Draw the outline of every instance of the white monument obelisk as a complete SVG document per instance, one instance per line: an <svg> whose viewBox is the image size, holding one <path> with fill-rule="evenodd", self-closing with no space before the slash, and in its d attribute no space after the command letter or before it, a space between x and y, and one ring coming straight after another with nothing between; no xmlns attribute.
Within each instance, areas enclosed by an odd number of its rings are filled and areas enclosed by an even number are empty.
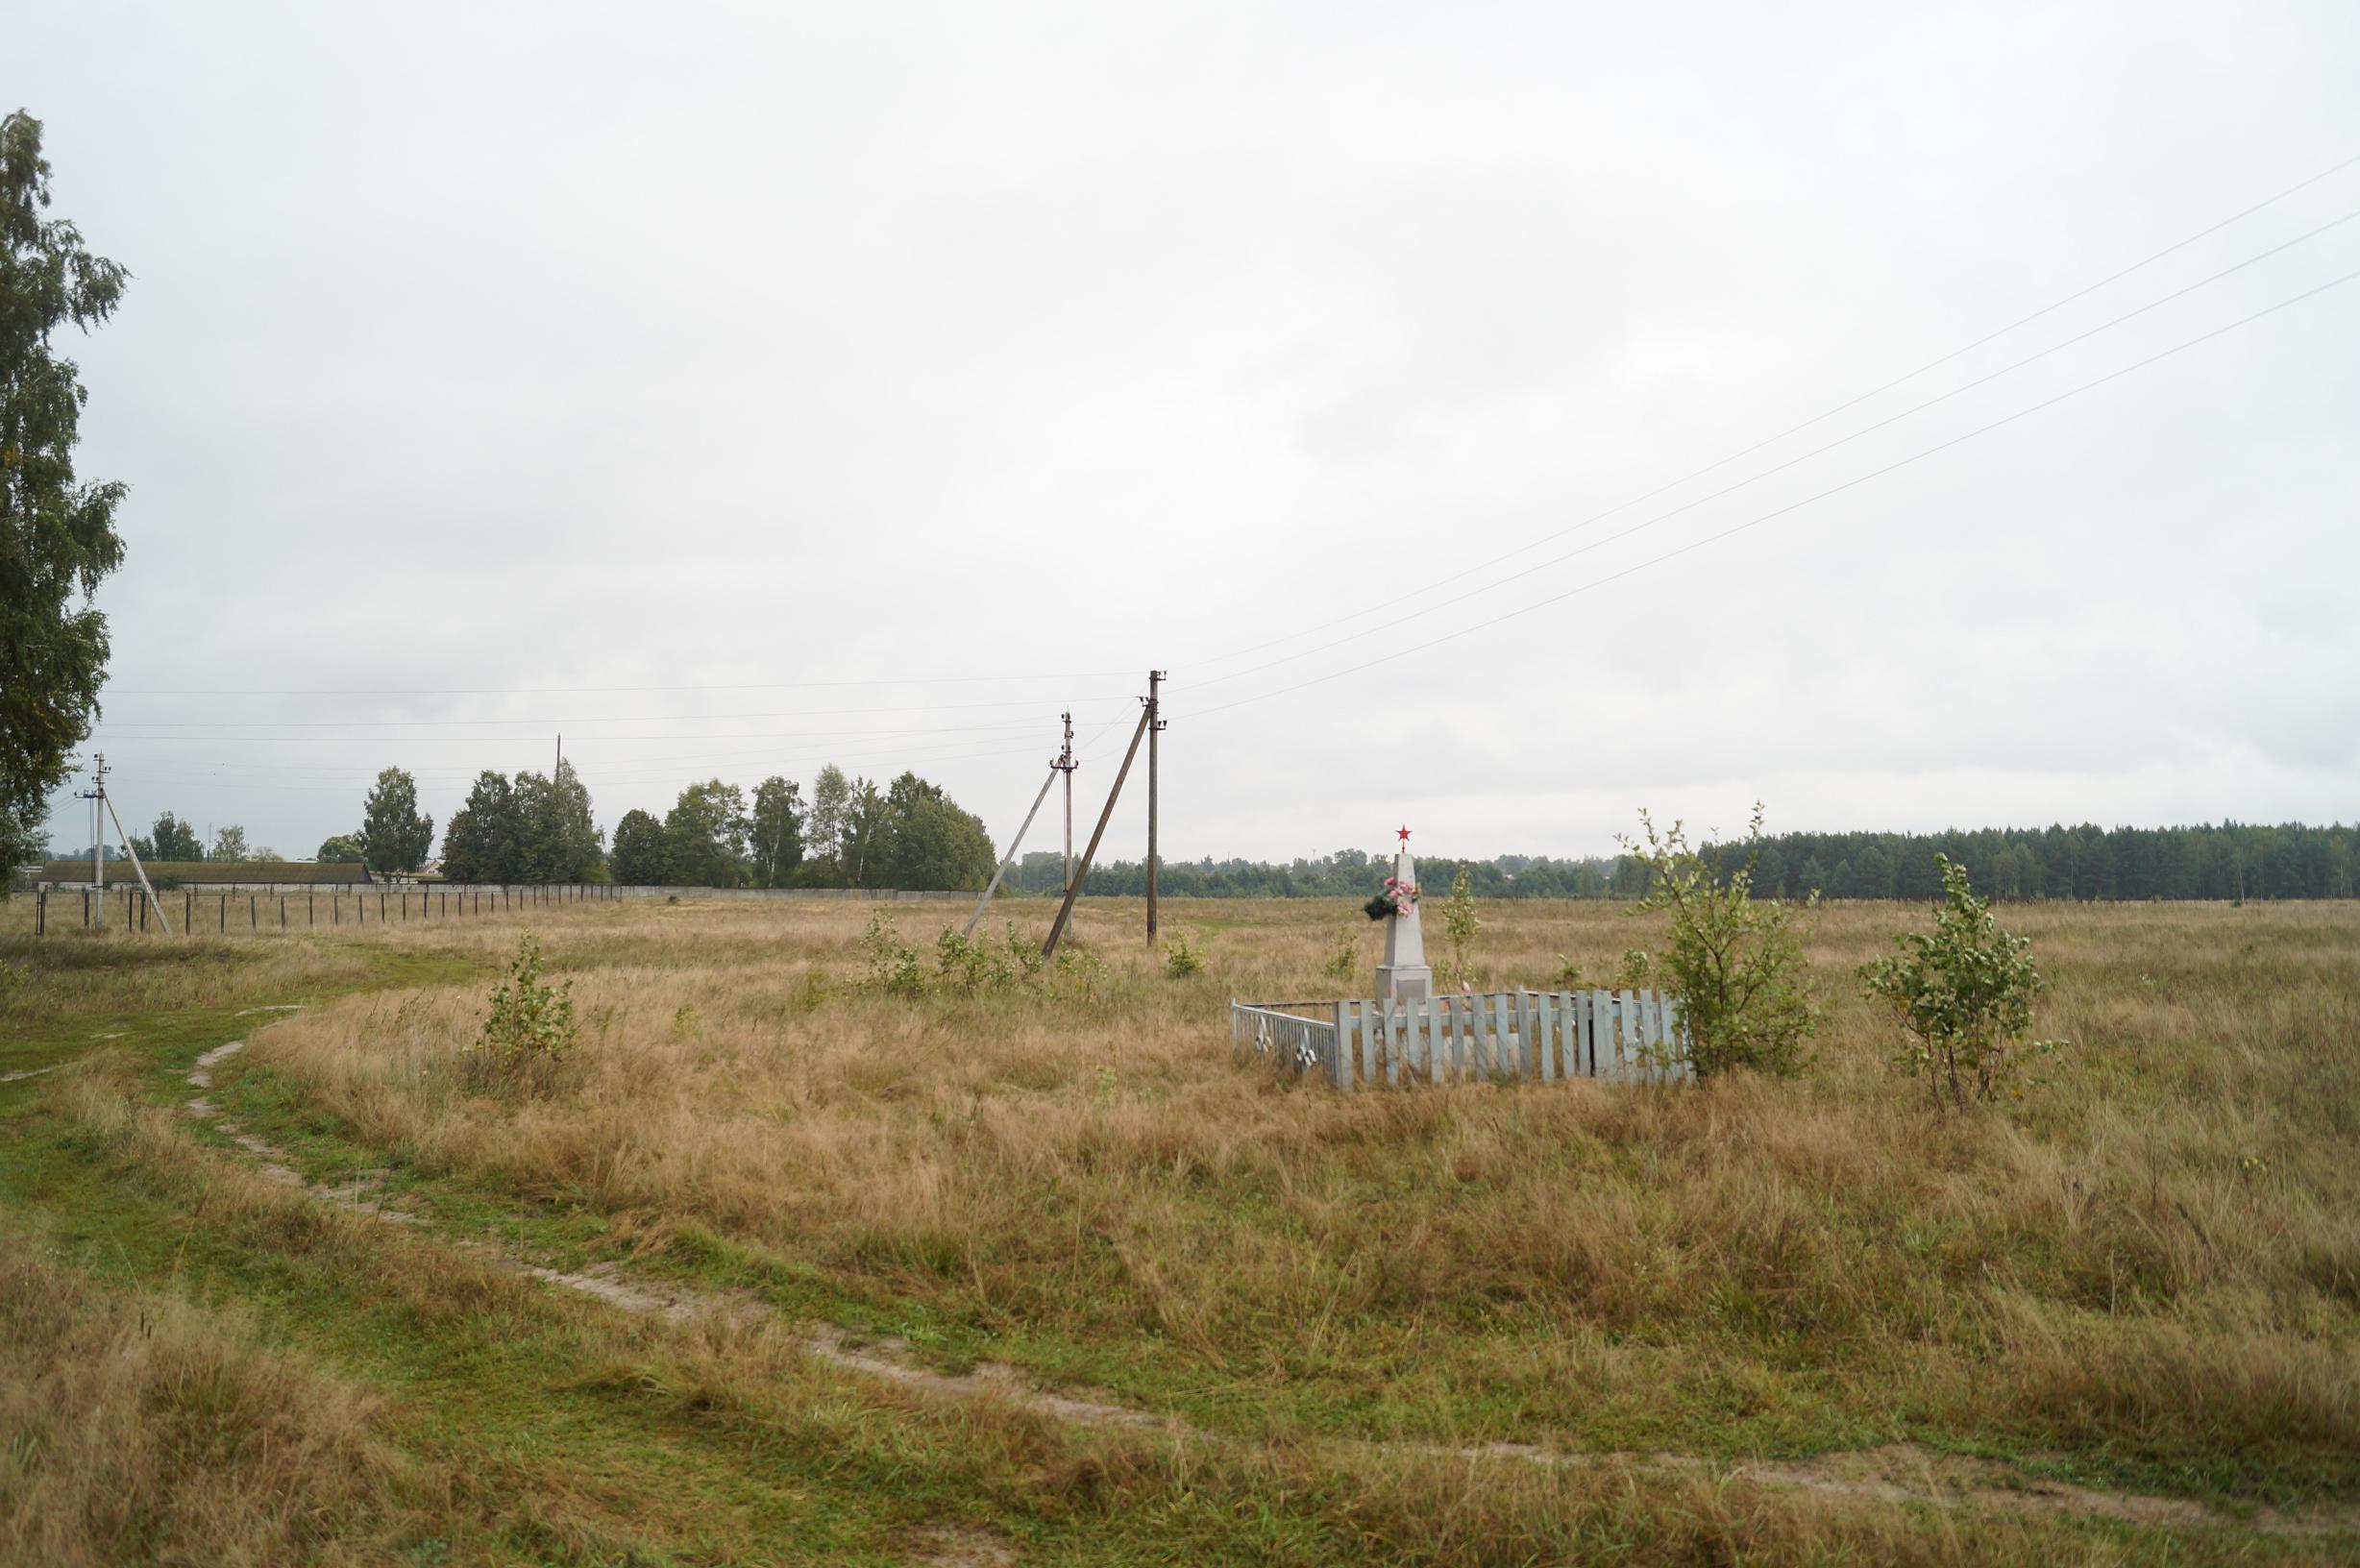
<svg viewBox="0 0 2360 1568"><path fill-rule="evenodd" d="M1432 970L1424 960L1419 907L1417 901L1404 899L1402 912L1386 920L1385 957L1377 971L1379 999L1390 1001L1416 1001L1429 999L1432 993ZM1408 845L1410 830L1405 826L1397 830L1400 841L1393 876L1404 889L1416 887L1416 867Z"/></svg>

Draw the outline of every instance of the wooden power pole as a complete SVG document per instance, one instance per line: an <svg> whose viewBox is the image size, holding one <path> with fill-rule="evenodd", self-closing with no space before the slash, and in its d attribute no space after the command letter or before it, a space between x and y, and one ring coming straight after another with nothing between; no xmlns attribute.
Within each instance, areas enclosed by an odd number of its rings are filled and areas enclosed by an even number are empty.
<svg viewBox="0 0 2360 1568"><path fill-rule="evenodd" d="M1066 891L1064 899L1042 951L1044 959L1052 958L1069 923L1080 887L1086 878L1143 738L1148 732L1153 709L1143 705L1140 719L1098 821Z"/></svg>

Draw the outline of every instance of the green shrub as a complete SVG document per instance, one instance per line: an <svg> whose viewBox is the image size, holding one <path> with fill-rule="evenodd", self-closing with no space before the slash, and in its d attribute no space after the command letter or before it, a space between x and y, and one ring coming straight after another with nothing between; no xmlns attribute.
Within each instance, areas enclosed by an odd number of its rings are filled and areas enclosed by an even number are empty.
<svg viewBox="0 0 2360 1568"><path fill-rule="evenodd" d="M927 985L918 951L900 939L896 923L884 910L873 912L861 944L869 966L863 988L895 995L911 996L922 994Z"/></svg>
<svg viewBox="0 0 2360 1568"><path fill-rule="evenodd" d="M1445 938L1451 948L1451 958L1443 978L1446 984L1463 984L1473 979L1468 955L1482 927L1473 897L1471 870L1462 861L1455 871L1450 894L1441 909Z"/></svg>
<svg viewBox="0 0 2360 1568"><path fill-rule="evenodd" d="M1354 927L1346 924L1338 928L1328 956L1322 964L1322 973L1329 978L1340 981L1349 980L1359 968L1361 964L1359 943Z"/></svg>
<svg viewBox="0 0 2360 1568"><path fill-rule="evenodd" d="M1006 927L1006 943L1010 960L1018 975L1027 983L1038 980L1045 964L1039 945L1021 934L1014 921L1008 921Z"/></svg>
<svg viewBox="0 0 2360 1568"><path fill-rule="evenodd" d="M938 970L944 982L956 985L968 996L986 989L1004 989L1014 983L1017 971L1010 956L990 943L971 942L965 934L945 926L937 940Z"/></svg>
<svg viewBox="0 0 2360 1568"><path fill-rule="evenodd" d="M1086 1003L1096 1001L1098 989L1107 974L1104 964L1094 953L1075 941L1069 940L1056 952L1055 965L1059 982L1073 999Z"/></svg>
<svg viewBox="0 0 2360 1568"><path fill-rule="evenodd" d="M2061 1047L2062 1041L2021 1042L2031 1027L2033 999L2046 986L2029 954L2029 939L2013 936L1996 925L1987 901L1972 894L1966 868L1937 854L1944 890L1944 905L1934 913L1934 931L1906 933L1895 939L1903 952L1871 962L1860 970L1866 995L1885 1006L1911 1040L1894 1061L1902 1071L1926 1077L1936 1108L1961 1109L1972 1099L1988 1103L2004 1093L2020 1096L2026 1084L2025 1062Z"/></svg>
<svg viewBox="0 0 2360 1568"><path fill-rule="evenodd" d="M1200 973L1204 968L1202 959L1193 949L1185 934L1181 934L1166 946L1165 967L1168 974L1174 978L1187 978Z"/></svg>
<svg viewBox="0 0 2360 1568"><path fill-rule="evenodd" d="M542 955L536 936L527 932L505 976L492 995L479 1038L470 1048L471 1065L477 1077L509 1085L528 1084L545 1088L551 1073L572 1050L578 1037L569 980L556 988L541 984Z"/></svg>
<svg viewBox="0 0 2360 1568"><path fill-rule="evenodd" d="M1808 992L1806 959L1782 903L1752 900L1749 886L1761 845L1762 809L1758 803L1751 818L1745 864L1723 876L1690 847L1680 821L1659 834L1647 811L1640 812L1645 843L1622 842L1651 870L1651 891L1635 909L1668 911L1672 924L1665 952L1653 957L1635 950L1624 957L1626 983L1656 976L1680 1004L1692 1068L1700 1078L1741 1068L1792 1076L1806 1066L1804 1045L1819 1021L1819 1011Z"/></svg>

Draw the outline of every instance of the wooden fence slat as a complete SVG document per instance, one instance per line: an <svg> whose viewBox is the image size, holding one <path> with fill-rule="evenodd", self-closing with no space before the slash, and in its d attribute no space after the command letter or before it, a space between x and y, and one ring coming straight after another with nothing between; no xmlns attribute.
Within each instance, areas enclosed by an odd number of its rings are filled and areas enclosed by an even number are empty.
<svg viewBox="0 0 2360 1568"><path fill-rule="evenodd" d="M1315 1070L1342 1092L1367 1086L1523 1081L1555 1082L1585 1076L1625 1082L1677 1082L1694 1076L1676 999L1658 990L1599 990L1569 992L1521 991L1434 995L1417 999L1352 998L1321 1003L1231 1003L1233 1050L1241 1062L1249 1046L1266 1057L1269 1068L1291 1083ZM366 901L356 899L364 919Z"/></svg>

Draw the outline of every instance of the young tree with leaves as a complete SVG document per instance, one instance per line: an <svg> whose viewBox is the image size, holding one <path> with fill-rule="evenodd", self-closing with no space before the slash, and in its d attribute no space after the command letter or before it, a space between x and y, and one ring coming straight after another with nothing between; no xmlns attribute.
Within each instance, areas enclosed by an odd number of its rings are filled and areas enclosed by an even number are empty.
<svg viewBox="0 0 2360 1568"><path fill-rule="evenodd" d="M357 836L367 868L376 874L413 871L428 862L433 841L433 820L418 810L415 780L406 771L390 766L382 770L364 802L364 821Z"/></svg>
<svg viewBox="0 0 2360 1568"><path fill-rule="evenodd" d="M129 274L119 264L88 253L74 224L42 216L50 202L48 163L41 158L41 123L19 110L0 119L0 866L16 866L39 847L47 796L65 776L70 752L89 732L110 650L106 619L90 601L100 581L121 565L124 546L114 529L114 513L127 490L120 482L81 483L72 465L80 414L87 399L75 363L53 353L52 334L67 323L86 332L112 315Z"/></svg>
<svg viewBox="0 0 2360 1568"><path fill-rule="evenodd" d="M1860 970L1866 995L1884 1006L1911 1039L1896 1066L1928 1081L1935 1109L1963 1109L1970 1100L1988 1101L2023 1091L2023 1064L2028 1054L2047 1054L2061 1042L2021 1043L2031 1027L2033 1000L2046 986L2029 954L2029 941L1998 927L1987 900L1973 894L1965 866L1936 856L1945 897L1930 933L1908 933L1895 939L1902 952L1874 961Z"/></svg>
<svg viewBox="0 0 2360 1568"><path fill-rule="evenodd" d="M1631 953L1626 979L1636 981L1659 975L1678 1001L1689 1040L1691 1066L1700 1078L1744 1068L1789 1076L1802 1070L1805 1042L1820 1017L1807 989L1806 959L1782 903L1751 898L1754 854L1724 876L1691 847L1679 821L1659 834L1648 812L1640 811L1644 842L1623 841L1626 850L1650 872L1650 890L1637 908L1670 914L1669 946L1660 956ZM1757 855L1761 844L1762 807L1756 804L1745 845Z"/></svg>
<svg viewBox="0 0 2360 1568"><path fill-rule="evenodd" d="M241 824L228 824L216 830L213 844L207 858L214 862L234 863L246 862L256 858L250 850L246 831Z"/></svg>

